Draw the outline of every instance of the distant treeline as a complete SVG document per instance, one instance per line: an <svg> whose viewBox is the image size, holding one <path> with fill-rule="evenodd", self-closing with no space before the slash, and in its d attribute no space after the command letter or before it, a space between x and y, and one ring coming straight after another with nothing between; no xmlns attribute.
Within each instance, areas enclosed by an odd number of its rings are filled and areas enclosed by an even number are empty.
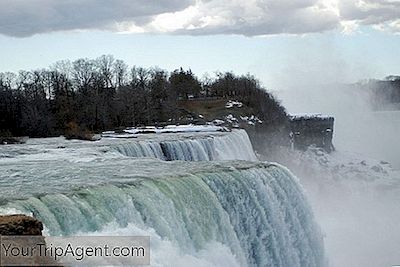
<svg viewBox="0 0 400 267"><path fill-rule="evenodd" d="M94 132L121 127L155 124L163 122L179 122L180 113L177 105L179 101L187 101L193 98L219 97L239 100L252 107L257 111L257 115L267 124L273 124L286 118L285 110L270 94L261 87L259 81L250 75L237 76L230 72L219 73L213 78L204 78L200 81L190 70L177 69L170 73L164 70L156 68L149 69L138 67L130 67L121 60L117 60L107 54L96 59L79 59L72 62L68 61L59 61L47 69L28 71L21 71L17 73L0 73L0 134L6 135L40 137L53 136L64 134L70 127L77 127Z"/></svg>

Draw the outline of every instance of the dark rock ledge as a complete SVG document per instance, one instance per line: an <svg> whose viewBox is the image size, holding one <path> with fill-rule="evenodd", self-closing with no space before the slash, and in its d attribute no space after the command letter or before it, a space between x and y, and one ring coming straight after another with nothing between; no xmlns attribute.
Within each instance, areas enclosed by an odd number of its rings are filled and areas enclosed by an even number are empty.
<svg viewBox="0 0 400 267"><path fill-rule="evenodd" d="M32 217L24 215L0 215L0 235L8 235L6 236L15 235L30 235L28 236L42 235L43 225L40 221Z"/></svg>

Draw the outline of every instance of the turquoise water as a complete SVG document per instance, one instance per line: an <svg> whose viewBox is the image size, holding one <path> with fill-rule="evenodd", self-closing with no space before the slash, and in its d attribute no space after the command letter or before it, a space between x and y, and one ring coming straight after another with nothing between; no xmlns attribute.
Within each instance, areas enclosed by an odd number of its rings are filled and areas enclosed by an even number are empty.
<svg viewBox="0 0 400 267"><path fill-rule="evenodd" d="M32 214L44 223L46 235L149 235L151 239L151 266L322 266L324 262L323 240L306 199L296 178L285 168L276 164L235 160L206 161L225 156L241 158L247 153L250 161L254 155L245 150L252 150L247 136L242 132L237 136L222 135L224 145L234 145L238 138L242 138L236 148L227 147L219 152L224 146L215 142L208 149L205 141L198 141L204 146L186 154L182 141L169 140L173 146L179 146L184 153L176 153L184 160L168 161L155 157L143 158L120 152L121 141L115 140L102 143L67 142L59 139L37 140L30 144L9 150L9 157L0 158L0 186L1 200L0 213L21 213ZM215 158L204 158L202 162L189 161L188 155L201 155L208 150ZM125 147L130 145L131 140L122 142ZM196 136L188 139L193 143Z"/></svg>

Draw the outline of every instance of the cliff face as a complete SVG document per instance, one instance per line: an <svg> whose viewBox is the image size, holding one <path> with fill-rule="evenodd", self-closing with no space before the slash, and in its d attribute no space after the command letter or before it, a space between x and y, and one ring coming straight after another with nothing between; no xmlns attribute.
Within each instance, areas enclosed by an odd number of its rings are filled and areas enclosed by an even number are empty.
<svg viewBox="0 0 400 267"><path fill-rule="evenodd" d="M32 217L24 215L4 215L0 217L0 235L7 235L5 236L14 235L42 235L43 225L40 221Z"/></svg>
<svg viewBox="0 0 400 267"><path fill-rule="evenodd" d="M290 123L292 143L295 149L302 150L307 150L308 147L312 145L323 149L329 153L335 149L332 142L333 136L334 118L327 116L323 116L319 114L313 114L311 115L299 115L291 116Z"/></svg>
<svg viewBox="0 0 400 267"><path fill-rule="evenodd" d="M2 245L10 245L19 247L23 249L24 248L33 247L40 243L45 243L44 236L42 236L43 224L35 218L24 215L0 215L0 236L2 236ZM1 261L1 266L60 266L52 257L42 257L36 254L29 256L22 254L15 255L11 254L7 256L2 250Z"/></svg>

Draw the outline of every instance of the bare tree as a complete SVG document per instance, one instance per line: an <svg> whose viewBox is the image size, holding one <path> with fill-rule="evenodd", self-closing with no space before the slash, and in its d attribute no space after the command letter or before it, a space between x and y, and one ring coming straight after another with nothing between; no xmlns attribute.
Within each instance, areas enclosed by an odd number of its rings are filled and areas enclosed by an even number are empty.
<svg viewBox="0 0 400 267"><path fill-rule="evenodd" d="M115 87L113 83L113 79L114 73L113 71L115 59L112 55L103 55L96 59L95 64L98 69L98 71L101 76L100 76L103 80L105 89L106 88Z"/></svg>
<svg viewBox="0 0 400 267"><path fill-rule="evenodd" d="M80 89L87 90L94 77L95 73L95 65L93 60L85 59L78 59L72 63L72 75L74 82L78 89Z"/></svg>
<svg viewBox="0 0 400 267"><path fill-rule="evenodd" d="M123 60L119 60L119 59L115 61L113 66L113 70L115 78L115 83L116 87L120 87L124 85L126 85L127 77L128 66Z"/></svg>

